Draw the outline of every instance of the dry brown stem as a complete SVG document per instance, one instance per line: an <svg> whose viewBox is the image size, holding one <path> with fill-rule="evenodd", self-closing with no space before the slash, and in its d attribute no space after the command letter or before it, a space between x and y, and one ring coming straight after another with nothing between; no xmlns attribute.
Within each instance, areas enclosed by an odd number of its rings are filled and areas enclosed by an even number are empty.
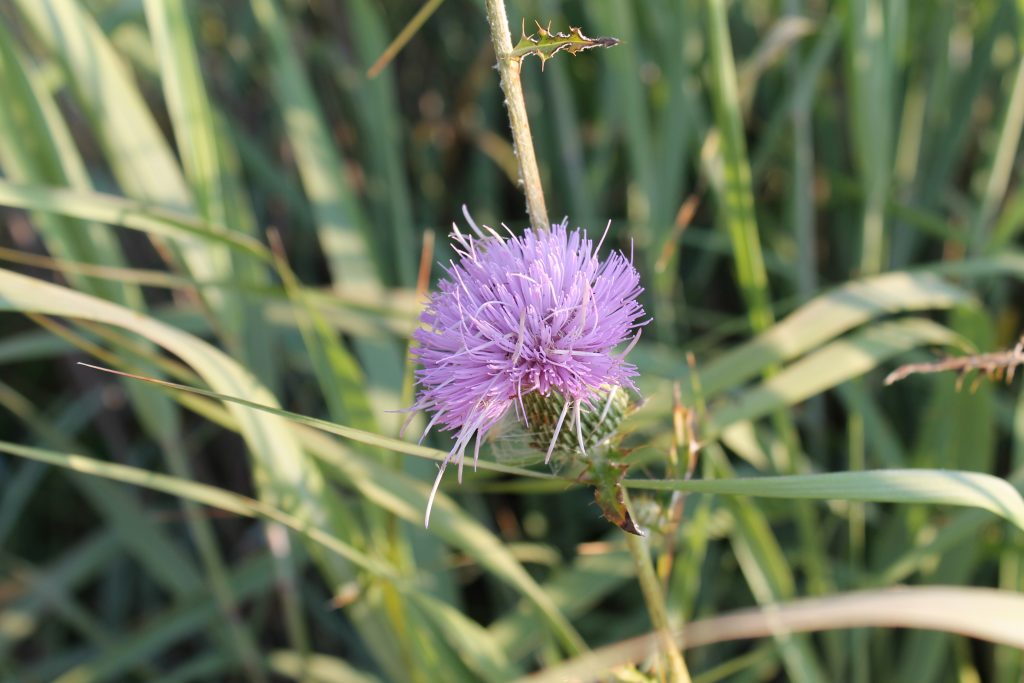
<svg viewBox="0 0 1024 683"><path fill-rule="evenodd" d="M914 363L901 366L889 374L884 381L884 385L890 385L914 374L928 374L944 372L958 372L957 389L961 387L966 376L970 373L976 371L996 380L1004 379L1008 382L1012 381L1017 367L1024 364L1024 335L1016 345L1010 350L958 357L950 357L937 361L926 363Z"/></svg>

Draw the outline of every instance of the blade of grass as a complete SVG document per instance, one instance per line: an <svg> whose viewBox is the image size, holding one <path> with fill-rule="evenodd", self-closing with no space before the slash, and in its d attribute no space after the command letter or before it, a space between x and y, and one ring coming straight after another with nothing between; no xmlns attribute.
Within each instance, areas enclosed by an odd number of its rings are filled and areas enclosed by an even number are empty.
<svg viewBox="0 0 1024 683"><path fill-rule="evenodd" d="M914 628L946 631L993 642L1024 648L1024 595L986 588L969 588L945 586L925 586L859 591L833 596L795 601L769 610L748 610L697 621L688 625L679 640L688 647L699 647L718 642L767 636L779 628L800 632L859 627ZM642 660L658 648L658 634L648 634L606 647L578 659L523 679L521 683L549 683L577 678L589 678L621 665Z"/></svg>
<svg viewBox="0 0 1024 683"><path fill-rule="evenodd" d="M111 480L134 485L189 500L245 517L265 519L277 522L357 565L382 577L394 577L391 568L357 550L337 537L273 506L258 500L205 484L129 466L99 460L86 456L24 446L0 440L0 452Z"/></svg>
<svg viewBox="0 0 1024 683"><path fill-rule="evenodd" d="M299 653L285 650L274 650L268 654L268 667L278 675L307 683L380 683L379 679L355 668L343 659L325 654L313 654L306 663Z"/></svg>
<svg viewBox="0 0 1024 683"><path fill-rule="evenodd" d="M374 254L370 228L348 182L344 167L325 124L323 115L287 30L289 25L276 0L252 0L252 11L270 43L272 82L276 101L282 112L287 137L293 151L305 192L313 206L318 226L318 236L332 275L332 279L340 289L372 292L380 288L378 253Z"/></svg>
<svg viewBox="0 0 1024 683"><path fill-rule="evenodd" d="M118 646L102 652L52 679L56 683L83 683L100 680L116 680L132 668L142 663L154 661L163 650L202 631L217 616L217 607L204 591L197 593L165 610L157 612L130 632L119 635ZM230 580L241 600L268 590L274 577L269 558L261 556L247 561L231 571Z"/></svg>
<svg viewBox="0 0 1024 683"><path fill-rule="evenodd" d="M184 242L202 238L202 242L220 244L264 260L269 260L270 256L264 245L252 238L219 225L210 224L191 215L162 208L152 204L96 192L85 192L60 188L31 185L20 185L0 179L0 205L23 209L48 212L79 219L121 226L159 236L165 236ZM219 277L209 282L223 282Z"/></svg>
<svg viewBox="0 0 1024 683"><path fill-rule="evenodd" d="M921 503L975 507L989 511L1024 529L1024 500L1011 484L995 476L974 472L921 469L854 471L737 479L693 480L649 480L627 479L622 484L630 489L671 490L792 499L838 499L851 501L900 503L904 504Z"/></svg>
<svg viewBox="0 0 1024 683"><path fill-rule="evenodd" d="M722 155L724 163L724 177L721 185L714 183L723 222L732 243L736 275L745 302L752 329L757 333L766 330L773 322L769 287L754 208L750 166L748 161L737 84L737 79L724 0L707 0L709 50L712 64L712 95L715 121L721 140Z"/></svg>
<svg viewBox="0 0 1024 683"><path fill-rule="evenodd" d="M956 346L962 344L962 338L946 328L926 319L916 318L905 318L896 321L877 323L847 337L835 341L791 364L771 378L742 393L736 400L713 408L709 423L703 430L704 439L711 438L720 431L737 422L771 415L774 411L794 405L873 369L892 357L922 346Z"/></svg>
<svg viewBox="0 0 1024 683"><path fill-rule="evenodd" d="M881 0L852 0L848 5L847 34L847 60L850 77L853 132L853 152L858 165L865 201L861 234L861 251L859 272L872 275L882 270L886 264L885 208L892 168L893 131L892 108L892 79L886 29L886 14Z"/></svg>

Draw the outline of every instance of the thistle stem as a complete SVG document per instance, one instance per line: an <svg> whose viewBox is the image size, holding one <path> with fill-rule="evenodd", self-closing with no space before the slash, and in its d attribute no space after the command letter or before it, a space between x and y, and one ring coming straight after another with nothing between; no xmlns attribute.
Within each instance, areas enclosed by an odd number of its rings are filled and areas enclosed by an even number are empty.
<svg viewBox="0 0 1024 683"><path fill-rule="evenodd" d="M656 574L646 538L632 534L626 534L627 543L634 562L637 577L653 627L659 634L667 669L670 673L668 680L678 683L690 683L691 679L684 659L673 635L665 605L665 598L661 584ZM627 507L632 508L627 491L623 490L624 502ZM636 519L631 509L630 516Z"/></svg>
<svg viewBox="0 0 1024 683"><path fill-rule="evenodd" d="M527 210L532 226L539 230L548 230L550 226L541 181L530 130L527 111L520 77L521 60L512 56L513 49L504 0L486 0L485 5L502 88L508 113L520 178L526 198Z"/></svg>

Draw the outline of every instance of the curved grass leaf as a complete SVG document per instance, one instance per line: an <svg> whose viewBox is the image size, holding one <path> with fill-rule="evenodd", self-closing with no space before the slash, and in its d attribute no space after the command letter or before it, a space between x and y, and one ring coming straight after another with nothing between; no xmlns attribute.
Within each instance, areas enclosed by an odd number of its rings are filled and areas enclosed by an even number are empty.
<svg viewBox="0 0 1024 683"><path fill-rule="evenodd" d="M159 655L174 645L185 641L206 629L218 615L218 608L206 590L199 590L168 608L150 615L143 624L134 624L129 631L119 634L116 645L97 652L90 651L84 661L58 675L45 678L55 683L89 683L130 679L128 672L136 667L153 663ZM229 578L239 599L244 600L263 593L273 586L274 576L272 560L265 555L242 562L231 570ZM158 680L194 680L198 679L167 675ZM230 660L223 664L231 667ZM24 680L40 680L33 677Z"/></svg>
<svg viewBox="0 0 1024 683"><path fill-rule="evenodd" d="M789 365L770 378L743 393L734 401L711 406L710 424L705 427L704 438L711 438L734 423L766 416L777 410L791 406L870 371L894 356L927 345L948 346L962 343L960 337L946 327L923 318L907 318L875 324L849 336L832 342Z"/></svg>
<svg viewBox="0 0 1024 683"><path fill-rule="evenodd" d="M318 235L334 282L341 288L372 292L380 288L376 257L371 246L372 231L348 183L342 159L336 150L319 104L288 32L288 23L276 0L252 0L252 11L270 44L270 68L276 103L281 110L287 136L295 157L295 161L305 192L311 203L318 223Z"/></svg>
<svg viewBox="0 0 1024 683"><path fill-rule="evenodd" d="M974 472L920 469L824 473L768 477L707 480L649 480L627 479L622 482L625 487L639 489L682 491L792 499L838 500L913 504L928 503L981 508L990 511L1024 530L1024 499L1011 484L995 476Z"/></svg>
<svg viewBox="0 0 1024 683"><path fill-rule="evenodd" d="M435 502L432 531L476 559L484 567L519 590L537 606L570 651L584 651L585 645L552 601L492 533L458 508L443 494ZM319 438L318 432L298 430L297 435L304 446L343 476L344 481L369 500L396 515L413 523L419 523L428 498L428 488L424 485L417 485L405 476L359 453L339 450L334 443ZM135 378L188 394L194 394L236 403L275 414L322 432L340 435L358 442L435 460L443 460L446 454L440 451L373 434L341 425L258 404L239 398L155 379L139 377L101 368L95 369ZM554 481L553 475L482 461L479 468Z"/></svg>
<svg viewBox="0 0 1024 683"><path fill-rule="evenodd" d="M246 234L200 220L191 214L178 212L148 203L97 192L87 192L50 187L19 185L0 179L0 205L29 210L48 212L77 219L121 226L154 235L187 241L199 238L211 243L220 244L266 261L270 260L269 253L262 243Z"/></svg>
<svg viewBox="0 0 1024 683"><path fill-rule="evenodd" d="M810 301L754 339L739 345L704 365L701 370L701 380L705 393L710 396L738 385L761 374L764 369L795 358L862 324L879 317L895 313L936 309L947 309L970 300L971 294L932 272L894 272L847 283Z"/></svg>
<svg viewBox="0 0 1024 683"><path fill-rule="evenodd" d="M153 384L175 391L189 393L240 405L267 413L360 443L414 456L443 462L447 453L438 449L418 445L329 421L250 401L239 397L206 390L172 382L132 374L84 363L79 364L96 370ZM555 479L553 475L503 464L481 461L477 464L480 469L540 479Z"/></svg>
<svg viewBox="0 0 1024 683"><path fill-rule="evenodd" d="M881 470L864 472L843 472L740 479L700 480L646 480L628 479L623 482L626 487L654 490L672 490L795 499L839 499L864 502L929 503L976 507L988 510L1024 529L1024 501L1015 488L1002 479L983 473L933 470ZM275 413L321 430L412 455L437 459L445 457L443 452L372 434L333 423L255 404L244 400L159 380L138 378L177 390L216 398ZM504 472L548 479L557 479L552 475L483 461L480 466Z"/></svg>
<svg viewBox="0 0 1024 683"><path fill-rule="evenodd" d="M193 501L242 516L278 522L378 576L394 576L393 570L359 551L337 537L264 502L213 486L121 464L103 461L81 455L63 453L0 441L0 452L65 468L74 471L134 485Z"/></svg>
<svg viewBox="0 0 1024 683"><path fill-rule="evenodd" d="M1020 648L1024 647L1024 595L1015 592L981 588L927 586L860 591L821 598L800 600L764 609L743 610L686 624L677 641L689 649L726 641L766 637L779 632L805 632L866 627L895 628L913 628L954 633ZM521 683L553 683L569 680L592 680L613 668L641 661L658 650L659 634L651 633L599 649L577 659L549 668L538 674L521 679Z"/></svg>
<svg viewBox="0 0 1024 683"><path fill-rule="evenodd" d="M267 659L269 668L277 675L306 683L380 683L380 679L356 669L343 659L325 654L312 654L307 656L302 653L285 650L277 650L270 652Z"/></svg>
<svg viewBox="0 0 1024 683"><path fill-rule="evenodd" d="M136 333L180 357L213 388L229 393L249 396L264 404L275 405L274 396L226 353L189 334L134 311L66 288L0 269L0 310L77 318L117 326ZM261 500L323 530L346 520L338 515L343 505L337 493L326 486L318 468L300 449L287 423L277 417L235 405L230 408L253 458L255 479ZM322 568L343 578L351 573L336 557L320 556L328 565Z"/></svg>

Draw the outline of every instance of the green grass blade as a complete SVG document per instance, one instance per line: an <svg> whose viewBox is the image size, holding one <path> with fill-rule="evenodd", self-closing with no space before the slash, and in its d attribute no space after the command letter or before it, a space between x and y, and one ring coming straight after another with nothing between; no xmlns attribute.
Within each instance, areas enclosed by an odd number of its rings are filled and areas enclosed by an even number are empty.
<svg viewBox="0 0 1024 683"><path fill-rule="evenodd" d="M822 598L807 599L775 606L770 610L747 610L696 621L687 625L679 640L688 647L699 647L718 642L762 637L779 631L802 632L861 627L916 628L945 631L1016 647L1024 647L1024 597L1016 593L985 588L969 588L938 586L922 586L853 592ZM640 661L657 650L657 634L649 634L602 648L578 659L521 680L521 683L551 683L579 678L587 679L618 666Z"/></svg>
<svg viewBox="0 0 1024 683"><path fill-rule="evenodd" d="M356 442L397 452L438 461L443 461L448 453L441 450L422 446L397 439L380 435L329 421L300 414L226 394L204 390L199 388L131 374L91 365L83 364L96 370L139 380L164 387L173 391L194 394L232 403L280 417L325 432L341 436ZM551 479L552 475L498 463L489 463L481 461L478 466L481 469L541 479Z"/></svg>
<svg viewBox="0 0 1024 683"><path fill-rule="evenodd" d="M705 392L710 396L733 388L755 377L774 365L791 360L809 351L817 349L839 335L874 319L894 313L948 308L970 301L970 293L930 273L897 272L850 282L815 298L754 339L736 346L701 368L701 379Z"/></svg>
<svg viewBox="0 0 1024 683"><path fill-rule="evenodd" d="M341 289L373 291L380 287L379 271L363 213L347 183L344 167L324 122L324 118L287 31L288 24L276 0L252 0L253 11L262 30L270 41L272 81L277 103L281 107L287 136L294 153L299 173L317 219L319 240L331 271L332 279Z"/></svg>
<svg viewBox="0 0 1024 683"><path fill-rule="evenodd" d="M284 650L275 650L268 654L268 666L275 674L306 683L380 683L379 679L355 668L343 659L325 654L315 654L306 659L301 653Z"/></svg>
<svg viewBox="0 0 1024 683"><path fill-rule="evenodd" d="M336 537L272 506L255 499L212 486L133 467L99 460L86 456L24 446L0 441L0 451L10 454L78 472L154 490L246 517L264 519L280 523L334 553L379 576L393 576L392 570Z"/></svg>
<svg viewBox="0 0 1024 683"><path fill-rule="evenodd" d="M882 0L852 0L849 4L847 24L847 59L850 72L852 116L854 143L852 147L858 163L865 202L861 233L861 253L859 271L871 275L880 271L886 266L886 254L884 216L892 167L893 129L891 64L886 33L886 16Z"/></svg>
<svg viewBox="0 0 1024 683"><path fill-rule="evenodd" d="M754 208L753 193L737 84L737 79L724 0L707 0L709 50L712 64L712 93L715 121L721 141L724 166L721 184L715 183L722 220L732 243L736 275L745 302L752 329L757 333L766 330L773 322L769 287Z"/></svg>
<svg viewBox="0 0 1024 683"><path fill-rule="evenodd" d="M113 325L129 330L174 353L187 363L213 388L229 393L249 396L263 404L275 406L275 399L259 382L226 354L194 336L122 307L71 290L0 269L0 310L29 312L78 318ZM333 515L343 508L337 494L326 489L321 474L314 463L301 451L287 423L278 417L249 410L235 404L231 409L253 459L257 488L263 501L269 505L286 507L288 512L310 523L320 533L325 533L336 520ZM323 570L347 575L345 567L328 556L320 555L326 564Z"/></svg>
<svg viewBox="0 0 1024 683"><path fill-rule="evenodd" d="M53 679L54 683L84 683L101 680L118 680L134 667L154 661L159 654L169 647L201 632L218 614L217 607L204 590L165 610L157 612L131 631L120 635L117 647L109 649ZM240 599L245 599L266 591L272 585L273 575L269 559L262 556L243 563L232 571L230 579Z"/></svg>
<svg viewBox="0 0 1024 683"><path fill-rule="evenodd" d="M0 179L0 205L29 210L47 212L79 219L121 226L159 236L168 237L182 242L195 241L200 237L202 242L222 245L262 260L269 260L269 253L262 243L246 235L235 232L223 226L207 223L189 214L161 208L152 204L96 192L84 192L51 187L19 185ZM220 277L208 281L219 282Z"/></svg>
<svg viewBox="0 0 1024 683"><path fill-rule="evenodd" d="M905 469L826 473L742 479L697 480L646 480L628 479L623 484L630 488L653 490L671 490L790 499L838 500L911 504L922 503L974 507L989 511L1024 529L1024 499L1011 484L995 476L975 472L921 469Z"/></svg>
<svg viewBox="0 0 1024 683"><path fill-rule="evenodd" d="M946 328L927 319L907 318L902 320L878 323L854 334L830 343L822 348L791 364L769 379L744 392L735 400L713 409L710 422L703 436L707 438L737 422L767 416L779 409L791 406L872 370L893 357L922 346L956 346L962 344L962 338Z"/></svg>

